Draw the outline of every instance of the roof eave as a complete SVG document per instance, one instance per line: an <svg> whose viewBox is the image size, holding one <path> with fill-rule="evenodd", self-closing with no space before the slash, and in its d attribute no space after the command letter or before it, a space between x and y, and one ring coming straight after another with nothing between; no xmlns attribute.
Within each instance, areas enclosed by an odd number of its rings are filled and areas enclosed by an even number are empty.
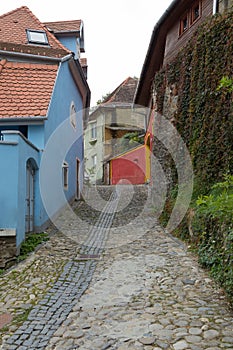
<svg viewBox="0 0 233 350"><path fill-rule="evenodd" d="M161 61L156 63L158 64L153 66L150 63L155 61L152 59L156 57L155 51L155 47L159 40L160 39L164 41L165 37L166 30L162 31L162 27L177 5L181 0L173 0L169 7L167 9L156 24L152 33L145 60L143 65L135 95L134 99L134 103L141 105L148 106L150 98L150 94L147 92L150 91L151 82L153 78L155 73L161 66ZM162 45L164 51L165 45L165 41ZM150 70L147 68L150 67ZM160 37L161 34L161 39Z"/></svg>
<svg viewBox="0 0 233 350"><path fill-rule="evenodd" d="M1 114L0 116L0 125L10 124L21 124L19 125L28 124L43 124L47 119L47 117L38 117L34 116L28 117L1 117Z"/></svg>
<svg viewBox="0 0 233 350"><path fill-rule="evenodd" d="M28 58L33 59L39 61L57 62L59 62L63 61L65 57L70 56L72 56L72 54L68 54L67 56L57 57L44 56L32 54L23 53L19 52L3 50L0 50L0 56L17 57L28 59Z"/></svg>
<svg viewBox="0 0 233 350"><path fill-rule="evenodd" d="M79 31L75 30L77 31L72 31L68 30L70 31L52 31L52 33L56 36L68 37L72 36L73 38L73 36L80 37L80 29Z"/></svg>

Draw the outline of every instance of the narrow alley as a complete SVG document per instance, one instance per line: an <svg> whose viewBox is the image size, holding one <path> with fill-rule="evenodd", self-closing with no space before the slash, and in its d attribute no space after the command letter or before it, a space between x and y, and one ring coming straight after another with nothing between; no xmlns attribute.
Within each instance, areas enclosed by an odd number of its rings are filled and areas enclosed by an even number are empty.
<svg viewBox="0 0 233 350"><path fill-rule="evenodd" d="M203 269L199 266L196 258L183 243L167 233L156 221L150 198L149 185L140 186L102 186L88 189L83 201L76 202L72 212L68 209L59 218L59 231L54 227L50 229L50 239L24 261L2 276L0 284L0 320L2 339L1 350L35 350L39 349L52 350L104 350L108 349L129 350L153 350L166 349L181 350L185 349L198 350L202 349L209 350L233 349L233 315L222 292ZM75 212L77 221L72 218Z"/></svg>

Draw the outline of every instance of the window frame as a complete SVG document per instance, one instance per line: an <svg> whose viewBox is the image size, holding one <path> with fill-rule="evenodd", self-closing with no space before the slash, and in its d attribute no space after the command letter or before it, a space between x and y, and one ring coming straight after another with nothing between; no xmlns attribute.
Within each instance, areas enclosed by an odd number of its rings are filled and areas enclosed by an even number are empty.
<svg viewBox="0 0 233 350"><path fill-rule="evenodd" d="M39 30L26 29L26 31L29 45L30 44L34 44L48 46L49 44L47 34L45 31ZM32 37L32 33L33 35L34 33L38 34L42 34L44 38L44 41L36 40L35 41Z"/></svg>
<svg viewBox="0 0 233 350"><path fill-rule="evenodd" d="M202 14L202 1L200 0L196 0L193 4L185 13L180 19L179 30L179 37L180 37L189 30L192 26L194 24L201 18ZM195 17L195 11L197 8L198 6L199 13L198 17ZM187 27L184 26L184 21L186 20L187 22Z"/></svg>
<svg viewBox="0 0 233 350"><path fill-rule="evenodd" d="M96 169L97 165L97 154L94 154L92 157L92 169Z"/></svg>
<svg viewBox="0 0 233 350"><path fill-rule="evenodd" d="M201 1L199 0L195 2L191 9L190 22L191 26L192 25L197 21L199 20L202 14L201 12L202 8L201 5ZM195 9L198 7L199 14L198 17L195 18Z"/></svg>
<svg viewBox="0 0 233 350"><path fill-rule="evenodd" d="M91 129L91 140L97 140L97 122L95 121L90 123Z"/></svg>
<svg viewBox="0 0 233 350"><path fill-rule="evenodd" d="M188 28L189 30L189 14L187 11L185 14L180 20L179 34L180 36L184 33L187 32ZM184 28L184 23L185 19L187 22L187 26L188 27Z"/></svg>
<svg viewBox="0 0 233 350"><path fill-rule="evenodd" d="M64 190L66 190L67 192L69 185L69 167L68 163L64 161L62 165L62 172L63 186Z"/></svg>

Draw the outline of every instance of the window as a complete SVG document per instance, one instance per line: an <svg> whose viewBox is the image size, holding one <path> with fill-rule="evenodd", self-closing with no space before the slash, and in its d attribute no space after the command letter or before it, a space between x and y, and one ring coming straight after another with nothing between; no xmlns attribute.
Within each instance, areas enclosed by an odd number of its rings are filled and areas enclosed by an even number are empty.
<svg viewBox="0 0 233 350"><path fill-rule="evenodd" d="M181 18L180 22L179 35L181 35L188 30L190 26L198 20L201 16L201 0L200 0L193 2L193 5L184 16L184 17Z"/></svg>
<svg viewBox="0 0 233 350"><path fill-rule="evenodd" d="M27 29L26 32L27 32L28 42L31 43L46 45L48 45L48 40L46 32L44 31L31 30Z"/></svg>
<svg viewBox="0 0 233 350"><path fill-rule="evenodd" d="M188 14L186 14L182 19L180 22L180 35L184 33L188 28Z"/></svg>
<svg viewBox="0 0 233 350"><path fill-rule="evenodd" d="M96 154L92 156L92 167L95 168L96 168L97 164L97 155Z"/></svg>
<svg viewBox="0 0 233 350"><path fill-rule="evenodd" d="M68 169L69 167L67 162L63 162L62 168L63 182L63 188L66 190L68 190Z"/></svg>
<svg viewBox="0 0 233 350"><path fill-rule="evenodd" d="M91 139L95 140L96 138L97 140L97 124L98 123L95 122L91 123Z"/></svg>
<svg viewBox="0 0 233 350"><path fill-rule="evenodd" d="M73 128L76 129L76 110L74 102L72 100L70 107L70 122Z"/></svg>
<svg viewBox="0 0 233 350"><path fill-rule="evenodd" d="M199 1L197 2L196 2L192 8L191 15L191 24L192 24L199 18L201 14L201 10Z"/></svg>

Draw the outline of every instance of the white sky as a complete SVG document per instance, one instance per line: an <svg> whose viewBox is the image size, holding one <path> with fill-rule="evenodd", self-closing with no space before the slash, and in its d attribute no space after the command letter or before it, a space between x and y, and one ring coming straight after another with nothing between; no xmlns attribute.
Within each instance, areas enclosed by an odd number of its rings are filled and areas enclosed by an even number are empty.
<svg viewBox="0 0 233 350"><path fill-rule="evenodd" d="M105 0L85 0L79 1L69 0L61 1L37 0L8 0L0 2L0 15L22 6L27 6L41 22L51 21L70 20L82 19L84 23L85 53L81 56L87 58L88 66L88 82L91 92L91 106L96 105L97 100L101 99L103 95L112 91L128 77L139 77L141 72L154 26L159 19L173 0L117 0L116 2Z"/></svg>

